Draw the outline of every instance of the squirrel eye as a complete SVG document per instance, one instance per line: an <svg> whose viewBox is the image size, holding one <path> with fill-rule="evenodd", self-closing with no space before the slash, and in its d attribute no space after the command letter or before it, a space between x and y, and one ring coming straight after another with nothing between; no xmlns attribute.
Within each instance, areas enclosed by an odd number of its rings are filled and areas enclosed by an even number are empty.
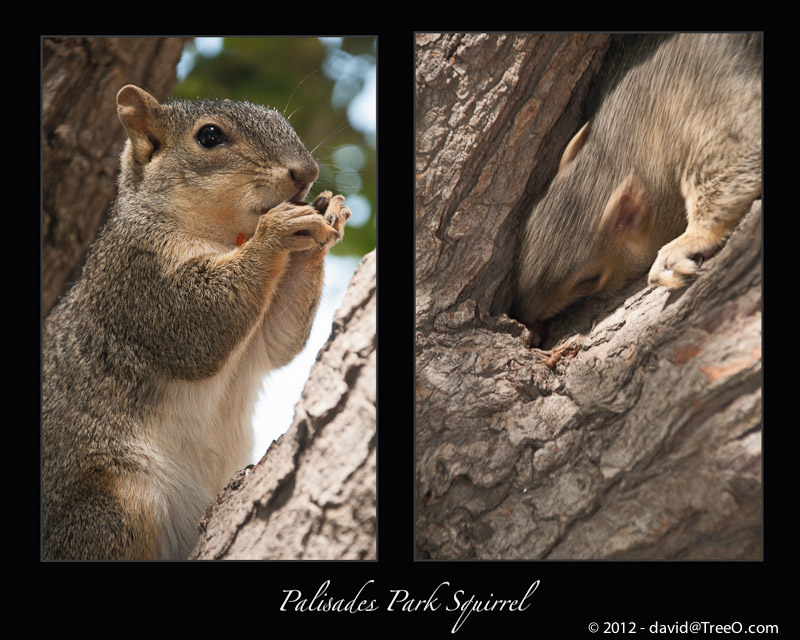
<svg viewBox="0 0 800 640"><path fill-rule="evenodd" d="M573 293L577 295L588 295L594 292L600 284L601 274L598 273L590 277L581 280L573 286Z"/></svg>
<svg viewBox="0 0 800 640"><path fill-rule="evenodd" d="M227 142L227 138L220 128L214 125L206 125L199 130L196 135L196 139L201 146L208 148L216 147Z"/></svg>

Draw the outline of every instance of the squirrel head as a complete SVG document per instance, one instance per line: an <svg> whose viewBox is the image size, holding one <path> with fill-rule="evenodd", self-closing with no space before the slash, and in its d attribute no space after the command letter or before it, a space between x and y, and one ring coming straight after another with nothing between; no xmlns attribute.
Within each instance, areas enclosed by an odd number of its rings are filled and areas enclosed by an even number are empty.
<svg viewBox="0 0 800 640"><path fill-rule="evenodd" d="M660 245L659 239L653 237L651 207L645 182L634 170L620 176L609 176L588 182L580 179L581 175L606 176L607 172L593 170L582 167L575 172L575 165L582 162L603 162L602 152L589 155L579 153L589 135L588 122L574 137L565 150L558 171L545 195L535 207L528 221L523 238L526 248L517 271L517 288L513 312L524 322L531 323L551 318L570 304L591 295L612 296L646 269L652 261Z"/></svg>
<svg viewBox="0 0 800 640"><path fill-rule="evenodd" d="M233 240L239 232L250 234L254 231L260 214L282 202L302 200L318 176L318 165L284 117L275 110L251 103L228 100L176 100L161 104L146 91L133 85L125 85L117 93L117 112L128 137L122 159L120 190L132 190L152 208L166 214L175 215L178 220L205 237L218 235Z"/></svg>

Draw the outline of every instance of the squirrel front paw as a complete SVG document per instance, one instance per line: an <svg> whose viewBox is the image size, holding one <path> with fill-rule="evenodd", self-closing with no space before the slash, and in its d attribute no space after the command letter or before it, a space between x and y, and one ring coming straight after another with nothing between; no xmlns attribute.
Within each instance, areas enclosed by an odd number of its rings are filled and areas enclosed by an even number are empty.
<svg viewBox="0 0 800 640"><path fill-rule="evenodd" d="M331 226L336 232L336 236L327 246L331 246L341 240L344 234L344 228L347 221L351 217L351 212L348 207L344 206L345 198L341 195L333 196L331 191L324 191L315 198L312 204Z"/></svg>
<svg viewBox="0 0 800 640"><path fill-rule="evenodd" d="M648 281L649 285L660 286L675 289L684 287L691 283L698 275L703 261L713 256L722 244L722 238L712 237L706 234L701 234L686 232L661 248L649 272Z"/></svg>
<svg viewBox="0 0 800 640"><path fill-rule="evenodd" d="M263 213L260 218L256 235L270 239L276 239L280 244L281 248L291 251L300 251L329 246L337 240L339 233L314 206L306 203L284 202Z"/></svg>

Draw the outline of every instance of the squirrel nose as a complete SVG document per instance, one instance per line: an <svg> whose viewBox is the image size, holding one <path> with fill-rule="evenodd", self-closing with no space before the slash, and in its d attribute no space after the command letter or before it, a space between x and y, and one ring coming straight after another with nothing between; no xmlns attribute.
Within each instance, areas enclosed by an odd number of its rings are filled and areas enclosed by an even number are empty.
<svg viewBox="0 0 800 640"><path fill-rule="evenodd" d="M309 158L309 161L305 162L300 165L290 168L290 173L291 179L295 181L298 185L306 185L310 186L317 178L319 174L319 169L317 163Z"/></svg>

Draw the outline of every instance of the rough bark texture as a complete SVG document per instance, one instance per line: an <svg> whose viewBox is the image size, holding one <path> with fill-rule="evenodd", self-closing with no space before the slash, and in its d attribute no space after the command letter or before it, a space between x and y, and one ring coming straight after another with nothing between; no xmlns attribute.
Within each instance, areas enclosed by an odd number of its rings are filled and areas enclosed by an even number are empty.
<svg viewBox="0 0 800 640"><path fill-rule="evenodd" d="M757 201L717 256L705 263L703 275L687 289L675 292L645 286L645 277L612 302L586 302L549 327L548 351L530 347L532 333L508 316L510 275L521 218L554 170L560 153L578 125L578 105L608 46L607 36L542 35L421 35L417 37L416 460L416 537L418 558L660 558L760 558L761 546L761 205Z"/></svg>
<svg viewBox="0 0 800 640"><path fill-rule="evenodd" d="M295 419L289 430L269 448L262 460L251 470L240 474L218 497L203 520L201 537L191 557L195 559L375 559L376 550L376 255L373 251L362 260L334 319L332 334L320 353L295 411Z"/></svg>
<svg viewBox="0 0 800 640"><path fill-rule="evenodd" d="M521 212L528 209L535 194L550 177L566 143L579 126L578 97L584 93L609 42L606 35L575 36L550 34L542 35L419 35L417 40L416 139L417 158L416 213L417 222L416 263L417 324L422 330L459 323L464 314L486 316L508 308L509 282Z"/></svg>
<svg viewBox="0 0 800 640"><path fill-rule="evenodd" d="M161 100L169 94L176 80L176 69L186 38L43 38L42 43L42 300L42 311L46 314L63 290L65 282L75 280L85 252L103 221L115 196L119 149L125 137L116 114L115 94L126 83L140 85Z"/></svg>

